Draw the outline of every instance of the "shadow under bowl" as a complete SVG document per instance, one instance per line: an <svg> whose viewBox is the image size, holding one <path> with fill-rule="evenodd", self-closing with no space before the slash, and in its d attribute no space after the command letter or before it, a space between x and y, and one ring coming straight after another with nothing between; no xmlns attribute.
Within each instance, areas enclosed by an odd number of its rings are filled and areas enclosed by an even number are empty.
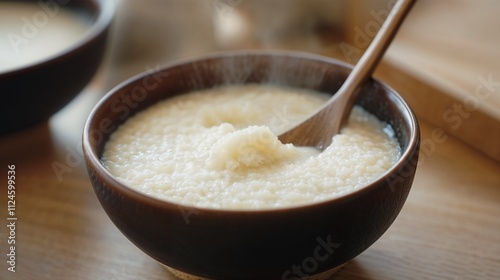
<svg viewBox="0 0 500 280"><path fill-rule="evenodd" d="M3 100L0 106L0 136L36 125L48 119L73 99L90 81L98 69L106 49L106 43L110 26L114 15L114 1L102 0L37 1L33 0L23 0L22 3L29 3L37 6L37 11L30 17L25 18L23 33L29 30L30 34L16 34L27 41L37 34L39 30L45 28L46 24L63 8L73 12L82 20L88 21L88 29L79 41L54 55L13 68L0 73L0 90Z"/></svg>
<svg viewBox="0 0 500 280"><path fill-rule="evenodd" d="M347 65L329 58L293 52L245 51L218 54L172 64L151 73L145 73L130 79L116 87L101 100L90 115L84 130L83 149L90 178L96 194L107 214L124 235L143 251L161 263L185 273L212 279L299 279L293 277L316 274L327 271L352 259L369 247L388 229L402 208L411 187L417 165L419 144L419 130L416 118L405 102L394 90L375 80L370 80L363 88L356 103L394 127L403 154L398 162L380 178L367 186L344 196L319 203L273 210L217 210L185 206L152 198L135 191L119 182L99 161L107 140L116 128L134 114L163 99L189 92L229 84L270 83L335 93L352 69Z"/></svg>

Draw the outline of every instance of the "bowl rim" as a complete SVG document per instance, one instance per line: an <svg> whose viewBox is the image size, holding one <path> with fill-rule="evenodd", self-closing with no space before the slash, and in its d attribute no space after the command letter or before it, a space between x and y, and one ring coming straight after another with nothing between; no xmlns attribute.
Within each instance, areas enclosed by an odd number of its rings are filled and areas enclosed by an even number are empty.
<svg viewBox="0 0 500 280"><path fill-rule="evenodd" d="M226 215L231 214L237 215L246 214L260 214L264 215L282 213L293 211L302 211L335 203L352 201L358 197L373 191L377 188L386 187L383 183L387 180L387 176L411 163L412 154L418 151L420 140L420 131L418 121L413 111L403 98L393 89L382 82L372 77L372 79L400 103L409 117L409 125L410 135L407 148L401 154L397 162L369 184L347 193L338 195L322 201L275 208L249 209L236 209L201 207L193 205L189 205L161 199L145 194L123 184L105 168L98 156L94 153L89 140L89 133L91 124L98 115L101 107L127 86L157 71L163 71L188 64L213 59L242 56L274 56L289 57L311 60L317 60L338 66L352 69L352 65L330 57L300 51L278 50L237 50L235 51L222 51L178 60L161 66L153 72L142 72L120 83L103 96L94 107L90 113L85 124L82 136L82 148L88 171L99 175L102 180L106 182L107 187L131 197L142 204L160 208L192 209L192 213L222 214Z"/></svg>
<svg viewBox="0 0 500 280"><path fill-rule="evenodd" d="M91 14L96 17L88 22L90 23L83 35L80 39L76 42L56 53L49 56L43 57L35 61L12 68L12 70L0 71L0 78L6 77L33 70L44 67L49 64L55 61L60 60L77 52L81 49L91 45L95 39L105 32L111 24L114 18L116 10L114 1L104 0L78 0L74 6L79 7L75 10L80 10L91 11ZM70 2L63 4L56 2L60 8L65 8L64 6L73 3ZM86 4L91 4L96 8L93 12L93 8L83 7ZM30 2L34 4L38 4L38 1L32 0L22 2ZM0 0L1 3L5 1Z"/></svg>

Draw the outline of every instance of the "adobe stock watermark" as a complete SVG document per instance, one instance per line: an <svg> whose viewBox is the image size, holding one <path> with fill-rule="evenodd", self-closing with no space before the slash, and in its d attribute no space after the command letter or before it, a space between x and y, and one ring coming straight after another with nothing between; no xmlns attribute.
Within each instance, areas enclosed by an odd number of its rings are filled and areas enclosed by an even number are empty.
<svg viewBox="0 0 500 280"><path fill-rule="evenodd" d="M477 111L480 103L490 98L496 91L500 89L500 82L492 80L494 75L490 74L486 77L480 76L476 79L478 79L478 83L474 91L473 95L469 95L464 98L461 103L455 103L447 110L443 113L442 117L444 122L450 125L450 129L456 130L462 126L464 120L469 118L472 112Z"/></svg>
<svg viewBox="0 0 500 280"><path fill-rule="evenodd" d="M139 84L132 88L129 94L123 94L112 102L110 108L112 113L119 114L118 118L122 120L126 119L131 114L131 110L137 107L139 103L145 100L149 91L154 90L163 80L169 74L165 72L159 71L160 67L158 64L154 69L148 66L144 69L149 73L143 78ZM75 147L67 145L65 148L65 153L64 162L57 161L53 161L51 166L59 182L62 182L66 173L71 173L77 168L81 166L84 162L84 157L82 149L82 143L80 140ZM89 132L89 137L93 139L97 143L102 143L104 140L104 135L110 133L116 129L116 127L109 118L104 118L100 120L98 128L96 128Z"/></svg>
<svg viewBox="0 0 500 280"><path fill-rule="evenodd" d="M212 4L216 13L219 18L223 20L229 12L230 13L234 12L235 7L239 6L244 1L242 0L212 0Z"/></svg>
<svg viewBox="0 0 500 280"><path fill-rule="evenodd" d="M390 0L387 5L387 9L380 10L379 12L373 10L369 12L372 19L366 23L364 29L362 29L357 26L353 28L354 33L353 42L354 46L346 42L342 42L338 45L347 62L350 63L354 63L360 57L363 52L363 50L367 48L375 36L393 8L397 1L398 0Z"/></svg>
<svg viewBox="0 0 500 280"><path fill-rule="evenodd" d="M306 117L300 117L295 113L290 111L290 109L286 106L280 108L274 107L272 112L272 116L271 120L269 124L270 128L274 131L283 131L284 129L288 129L306 120Z"/></svg>
<svg viewBox="0 0 500 280"><path fill-rule="evenodd" d="M59 12L62 6L67 4L70 0L38 0L37 5L41 8L30 17L23 16L19 19L22 23L21 29L19 33L14 32L10 32L6 35L9 42L15 53L20 53L22 46L28 44L30 40L34 38L39 34L40 30L44 28L49 24L50 20L56 16Z"/></svg>
<svg viewBox="0 0 500 280"><path fill-rule="evenodd" d="M459 129L467 119L471 116L473 112L479 110L479 104L486 101L488 99L496 92L500 92L500 81L494 81L492 73L487 76L480 76L477 78L478 82L472 95L468 95L460 102L455 102L446 110L442 113L442 121L447 124L450 129L455 130ZM417 168L424 163L426 159L433 155L436 152L438 145L442 144L448 140L449 136L443 128L438 127L433 129L430 134L430 137L422 140L420 144L420 153L418 162L409 162L397 173L388 178L389 185L392 191L394 191L397 185L405 181L408 176L411 176L413 168Z"/></svg>
<svg viewBox="0 0 500 280"><path fill-rule="evenodd" d="M19 176L16 172L16 164L8 164L7 167L7 173L5 177L7 182L7 203L6 207L7 211L6 226L8 230L7 239L4 244L7 249L8 253L6 254L8 267L7 270L10 272L16 272L17 257L16 254L16 237L18 221L16 209L16 176Z"/></svg>
<svg viewBox="0 0 500 280"><path fill-rule="evenodd" d="M250 168L257 168L275 159L274 155L268 154L269 149L276 146L278 139L269 129L260 129L253 133L245 134L243 139L237 139L240 140L234 150L229 150L227 156L230 160L227 162L235 164L233 165L226 164L224 169L237 172L239 167ZM232 158L236 156L238 158Z"/></svg>
<svg viewBox="0 0 500 280"><path fill-rule="evenodd" d="M342 245L339 243L332 242L332 238L330 234L324 239L318 236L316 239L318 245L313 249L311 256L304 258L300 264L294 264L287 270L283 273L281 279L284 280L296 280L303 279L310 276L315 274L317 271L320 263L325 261L331 256L335 253L335 249L339 248Z"/></svg>
<svg viewBox="0 0 500 280"><path fill-rule="evenodd" d="M178 208L187 226L188 225L191 223L191 216L194 215L198 214L199 212L200 211L195 208L186 206L179 205Z"/></svg>

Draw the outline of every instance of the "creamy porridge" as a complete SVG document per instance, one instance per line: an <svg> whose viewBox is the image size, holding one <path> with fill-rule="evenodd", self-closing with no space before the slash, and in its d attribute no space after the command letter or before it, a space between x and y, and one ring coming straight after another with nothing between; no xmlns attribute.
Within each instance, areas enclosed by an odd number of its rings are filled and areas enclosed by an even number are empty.
<svg viewBox="0 0 500 280"><path fill-rule="evenodd" d="M165 100L132 117L114 132L105 148L102 160L107 169L126 185L138 191L157 198L186 205L208 208L239 209L265 209L301 205L325 200L349 193L366 185L378 178L398 160L400 153L398 143L390 126L380 121L359 107L354 108L348 124L339 135L335 136L331 145L321 153L315 149L282 144L276 136L306 117L325 102L327 95L307 90L266 85L243 85L222 87L183 95Z"/></svg>

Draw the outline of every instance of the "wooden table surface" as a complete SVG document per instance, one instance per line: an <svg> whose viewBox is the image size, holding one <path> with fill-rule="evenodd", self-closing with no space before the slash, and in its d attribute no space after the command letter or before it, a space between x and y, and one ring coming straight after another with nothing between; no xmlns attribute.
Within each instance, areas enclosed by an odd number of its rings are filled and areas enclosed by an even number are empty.
<svg viewBox="0 0 500 280"><path fill-rule="evenodd" d="M0 138L0 163L2 175L0 204L0 279L30 280L35 279L87 279L91 280L152 279L175 279L169 272L138 249L121 234L105 214L94 194L84 166L80 146L81 131L88 113L102 95L104 82L96 79L92 85L47 123L28 130ZM421 158L412 190L402 211L392 226L375 244L350 262L331 279L500 279L500 163L496 162L448 134L443 137L436 137L437 128L421 119L422 141ZM12 233L7 226L11 222L8 218L7 178L9 165L15 167L16 204L15 209L15 272L8 271L9 237Z"/></svg>
<svg viewBox="0 0 500 280"><path fill-rule="evenodd" d="M0 138L1 169L3 173L0 218L0 254L3 260L0 264L0 279L87 279L91 280L134 279L175 279L172 275L138 249L119 232L105 214L94 194L86 172L80 150L80 135L86 116L100 95L95 91L87 90L48 123L23 132ZM436 128L421 122L423 146L421 160L412 190L402 211L390 229L371 247L346 265L333 279L500 279L500 165L475 151L450 136L445 139L433 137ZM7 245L7 195L5 190L7 182L8 165L15 165L16 205L15 214L16 220L16 273L10 272L6 263Z"/></svg>

